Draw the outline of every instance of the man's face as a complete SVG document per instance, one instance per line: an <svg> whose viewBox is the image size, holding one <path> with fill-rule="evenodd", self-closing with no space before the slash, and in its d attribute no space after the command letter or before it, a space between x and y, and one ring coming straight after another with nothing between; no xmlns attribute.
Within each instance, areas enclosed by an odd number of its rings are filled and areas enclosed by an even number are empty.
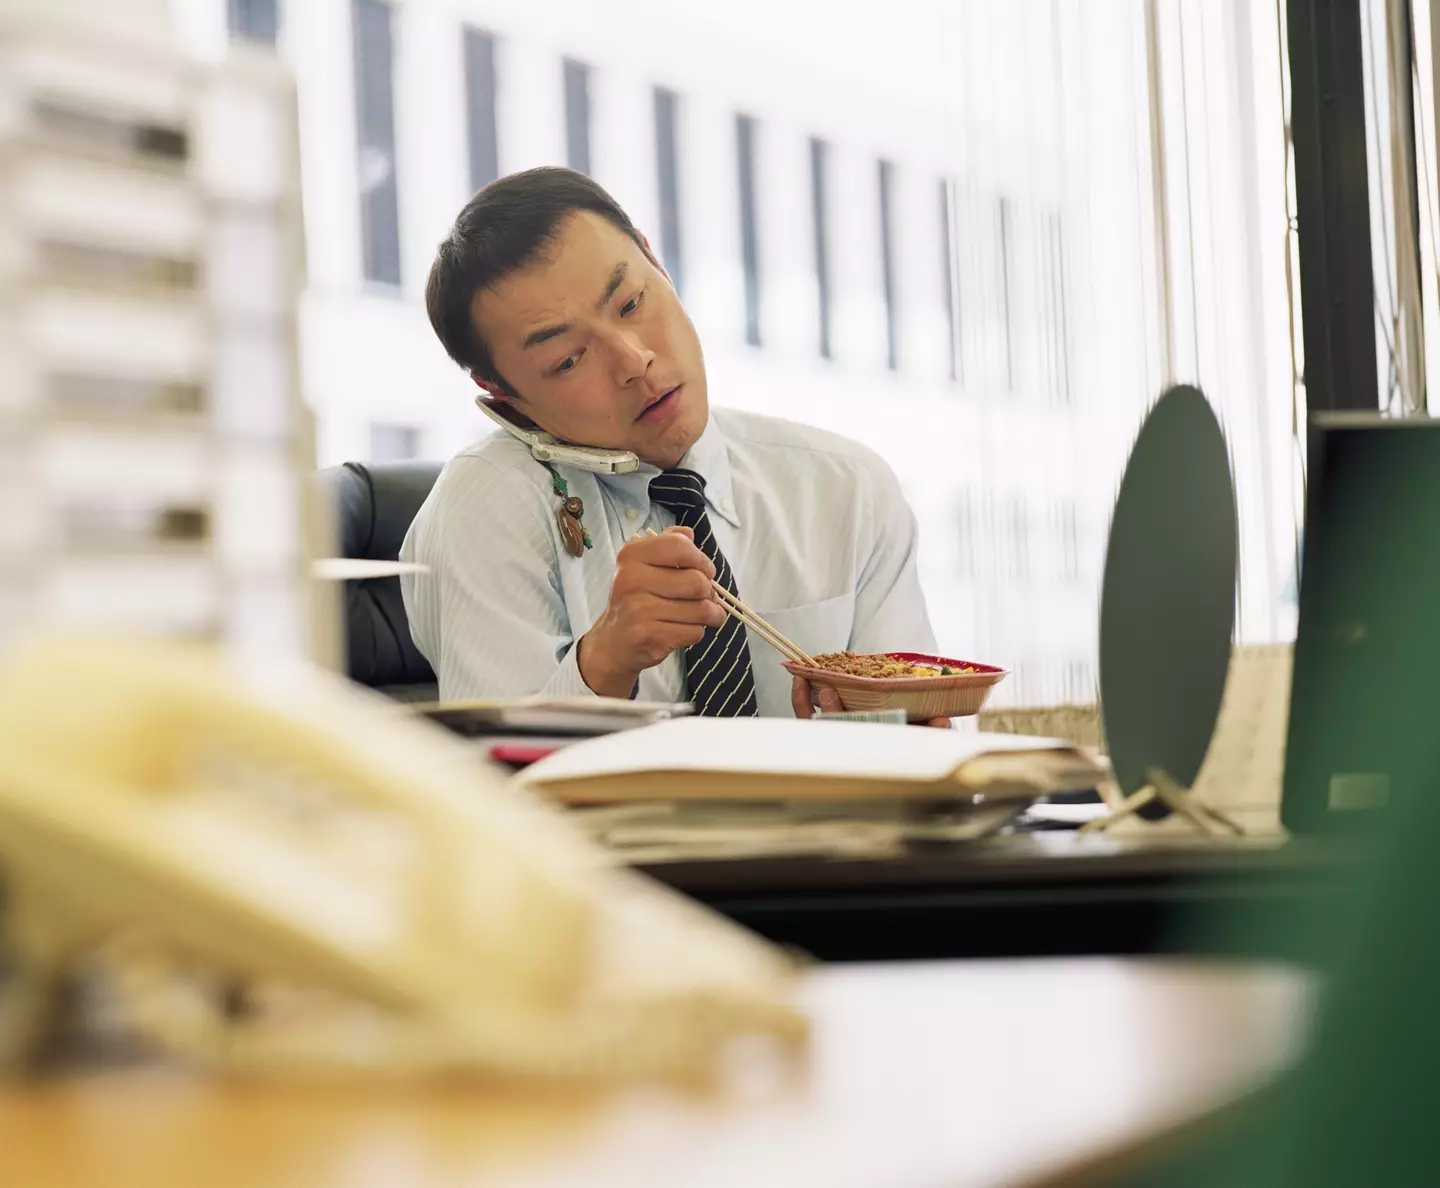
<svg viewBox="0 0 1440 1188"><path fill-rule="evenodd" d="M509 275L471 300L471 315L510 391L487 386L548 432L570 443L632 451L643 461L665 468L675 466L704 430L708 420L708 397L702 353L696 332L666 275L630 236L599 215L580 210L566 218L540 261Z"/></svg>

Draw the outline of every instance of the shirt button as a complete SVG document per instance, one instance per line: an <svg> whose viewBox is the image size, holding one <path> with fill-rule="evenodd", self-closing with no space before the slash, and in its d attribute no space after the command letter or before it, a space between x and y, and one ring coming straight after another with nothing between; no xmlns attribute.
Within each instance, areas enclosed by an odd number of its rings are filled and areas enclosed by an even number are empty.
<svg viewBox="0 0 1440 1188"><path fill-rule="evenodd" d="M721 505L723 510L727 511L733 511L733 502L729 499L725 499Z"/></svg>
<svg viewBox="0 0 1440 1188"><path fill-rule="evenodd" d="M630 520L634 520L638 518L638 513L636 509L632 507L626 509L626 517Z"/></svg>

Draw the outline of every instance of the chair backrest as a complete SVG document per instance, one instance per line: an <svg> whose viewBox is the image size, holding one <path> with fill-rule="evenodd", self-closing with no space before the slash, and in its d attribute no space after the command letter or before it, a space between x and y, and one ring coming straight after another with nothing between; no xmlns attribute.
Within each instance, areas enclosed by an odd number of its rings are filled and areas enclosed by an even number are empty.
<svg viewBox="0 0 1440 1188"><path fill-rule="evenodd" d="M338 531L340 556L379 561L395 561L412 520L432 488L442 468L440 463L418 462L376 464L351 462L322 471L320 478L331 499ZM404 699L427 699L435 695L435 674L411 638L398 577L346 581L344 595L347 666L351 679Z"/></svg>

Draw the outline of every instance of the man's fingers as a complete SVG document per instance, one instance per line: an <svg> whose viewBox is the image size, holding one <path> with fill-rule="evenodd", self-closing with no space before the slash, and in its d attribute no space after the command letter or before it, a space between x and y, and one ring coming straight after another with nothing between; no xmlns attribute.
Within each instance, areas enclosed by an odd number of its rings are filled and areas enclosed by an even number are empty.
<svg viewBox="0 0 1440 1188"><path fill-rule="evenodd" d="M648 592L635 596L632 607L638 621L719 627L725 620L725 613L718 603L702 599L672 599Z"/></svg>
<svg viewBox="0 0 1440 1188"><path fill-rule="evenodd" d="M638 561L647 565L670 569L679 568L700 570L709 580L715 577L714 565L693 542L687 528L678 531L632 539L621 551L621 559L625 561Z"/></svg>
<svg viewBox="0 0 1440 1188"><path fill-rule="evenodd" d="M804 677L793 677L792 686L792 707L797 718L802 719L809 719L813 717L813 710L809 683Z"/></svg>
<svg viewBox="0 0 1440 1188"><path fill-rule="evenodd" d="M658 567L648 566L634 574L632 589L667 599L694 601L713 601L713 590L704 574L693 569Z"/></svg>

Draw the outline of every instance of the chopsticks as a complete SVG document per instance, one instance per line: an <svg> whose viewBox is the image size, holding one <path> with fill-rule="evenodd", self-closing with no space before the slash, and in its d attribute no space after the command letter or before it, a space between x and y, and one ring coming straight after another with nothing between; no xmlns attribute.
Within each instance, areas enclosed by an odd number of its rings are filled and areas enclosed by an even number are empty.
<svg viewBox="0 0 1440 1188"><path fill-rule="evenodd" d="M792 662L812 668L817 665L811 656L748 607L716 580L711 579L711 586L722 606L730 616L737 619ZM648 529L647 534L651 536L659 535L652 529Z"/></svg>
<svg viewBox="0 0 1440 1188"><path fill-rule="evenodd" d="M793 662L812 668L816 667L814 659L729 592L724 586L712 579L712 588L725 610Z"/></svg>

